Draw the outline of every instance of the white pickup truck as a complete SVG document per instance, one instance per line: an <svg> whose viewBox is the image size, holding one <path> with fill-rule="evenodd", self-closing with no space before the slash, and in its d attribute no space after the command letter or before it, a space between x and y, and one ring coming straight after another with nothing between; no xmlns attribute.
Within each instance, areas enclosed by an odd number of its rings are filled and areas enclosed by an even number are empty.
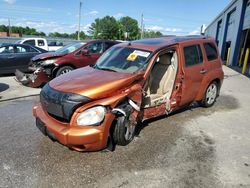
<svg viewBox="0 0 250 188"><path fill-rule="evenodd" d="M15 43L22 44L28 44L34 46L36 46L45 50L50 51L55 51L60 48L64 46L63 45L62 43L59 43L55 41L48 43L48 41L46 39L42 38L26 38L19 40Z"/></svg>

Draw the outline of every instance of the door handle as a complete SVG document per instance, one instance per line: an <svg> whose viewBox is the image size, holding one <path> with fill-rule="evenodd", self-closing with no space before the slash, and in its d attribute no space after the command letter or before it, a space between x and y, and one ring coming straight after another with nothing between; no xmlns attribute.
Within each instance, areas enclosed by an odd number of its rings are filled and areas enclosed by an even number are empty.
<svg viewBox="0 0 250 188"><path fill-rule="evenodd" d="M200 72L202 74L204 74L208 71L206 69L202 69Z"/></svg>
<svg viewBox="0 0 250 188"><path fill-rule="evenodd" d="M16 56L8 56L8 59L11 59L15 57Z"/></svg>

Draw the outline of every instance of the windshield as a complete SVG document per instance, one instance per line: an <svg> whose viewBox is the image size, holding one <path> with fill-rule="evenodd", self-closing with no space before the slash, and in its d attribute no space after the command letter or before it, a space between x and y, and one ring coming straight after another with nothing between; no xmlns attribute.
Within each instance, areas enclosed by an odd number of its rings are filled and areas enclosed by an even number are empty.
<svg viewBox="0 0 250 188"><path fill-rule="evenodd" d="M146 51L138 49L131 48L117 47L113 47L107 51L100 57L95 66L98 69L111 71L118 72L132 73L141 70L145 69L147 66L147 62L149 55L150 57L151 52Z"/></svg>
<svg viewBox="0 0 250 188"><path fill-rule="evenodd" d="M57 53L70 53L74 51L86 43L72 43L74 44L70 44L63 47L55 51Z"/></svg>

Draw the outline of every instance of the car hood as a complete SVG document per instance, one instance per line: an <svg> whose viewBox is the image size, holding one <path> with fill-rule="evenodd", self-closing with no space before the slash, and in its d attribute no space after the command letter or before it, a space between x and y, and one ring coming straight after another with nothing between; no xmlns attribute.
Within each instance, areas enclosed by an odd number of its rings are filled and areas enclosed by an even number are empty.
<svg viewBox="0 0 250 188"><path fill-rule="evenodd" d="M142 77L137 74L123 73L113 72L95 69L89 66L83 68L77 69L66 74L58 77L49 82L50 87L56 90L68 93L73 93L82 95L92 99L98 99L107 97L112 95L123 88L125 88L139 77Z"/></svg>
<svg viewBox="0 0 250 188"><path fill-rule="evenodd" d="M30 60L34 61L32 62L46 59L52 58L65 56L67 53L62 53L50 52L46 52L48 53L43 53L35 56Z"/></svg>

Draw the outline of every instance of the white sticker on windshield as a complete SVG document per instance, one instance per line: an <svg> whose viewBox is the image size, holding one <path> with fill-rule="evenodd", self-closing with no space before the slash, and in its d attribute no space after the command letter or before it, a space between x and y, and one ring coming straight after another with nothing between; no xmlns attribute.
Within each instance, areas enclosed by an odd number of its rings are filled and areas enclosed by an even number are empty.
<svg viewBox="0 0 250 188"><path fill-rule="evenodd" d="M149 52L142 51L136 50L132 53L138 55L139 56L147 58L150 54Z"/></svg>

